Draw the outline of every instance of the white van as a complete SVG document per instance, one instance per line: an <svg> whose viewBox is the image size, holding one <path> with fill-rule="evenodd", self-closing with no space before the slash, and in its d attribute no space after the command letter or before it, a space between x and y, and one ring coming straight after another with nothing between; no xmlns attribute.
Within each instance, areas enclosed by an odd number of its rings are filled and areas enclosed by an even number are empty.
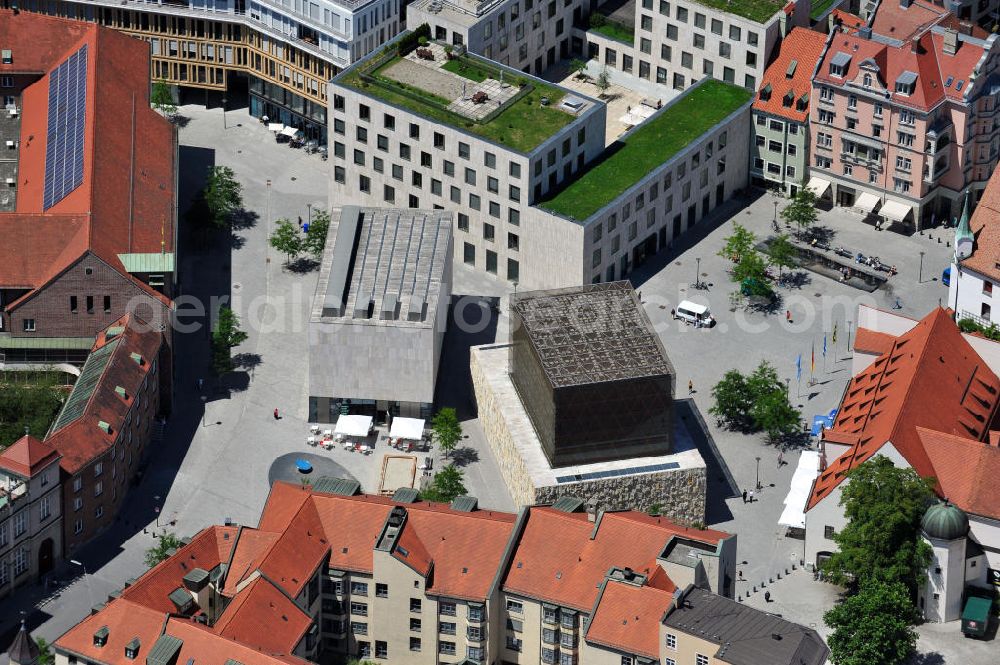
<svg viewBox="0 0 1000 665"><path fill-rule="evenodd" d="M673 315L675 319L679 319L697 327L710 327L714 326L715 322L709 311L708 307L694 303L685 300L680 303L674 311Z"/></svg>

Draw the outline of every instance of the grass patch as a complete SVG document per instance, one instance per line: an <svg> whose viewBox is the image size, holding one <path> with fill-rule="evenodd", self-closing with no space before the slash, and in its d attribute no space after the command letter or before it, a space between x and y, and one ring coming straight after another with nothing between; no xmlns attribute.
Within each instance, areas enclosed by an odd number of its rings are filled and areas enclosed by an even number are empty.
<svg viewBox="0 0 1000 665"><path fill-rule="evenodd" d="M481 82L494 76L492 72L488 71L486 68L480 67L470 61L459 58L455 58L447 61L441 68L475 82Z"/></svg>
<svg viewBox="0 0 1000 665"><path fill-rule="evenodd" d="M602 24L590 27L589 30L611 39L617 41L630 45L634 44L634 30L622 24L612 21L608 21Z"/></svg>
<svg viewBox="0 0 1000 665"><path fill-rule="evenodd" d="M658 166L702 135L750 99L750 91L715 80L710 80L690 92L659 115L643 124L623 141L613 145L619 149L598 162L567 187L540 206L582 222L615 199Z"/></svg>
<svg viewBox="0 0 1000 665"><path fill-rule="evenodd" d="M27 426L31 435L42 440L60 411L64 394L59 388L67 382L62 373L27 373L22 377L19 372L0 373L0 449L5 448L22 437Z"/></svg>
<svg viewBox="0 0 1000 665"><path fill-rule="evenodd" d="M775 0L695 0L702 5L741 16L758 23L764 23L782 8L787 2Z"/></svg>
<svg viewBox="0 0 1000 665"><path fill-rule="evenodd" d="M529 152L573 120L575 116L556 108L565 94L561 89L532 80L533 89L525 96L510 104L489 122L481 123L454 113L446 109L450 101L421 89L392 80L380 73L397 61L393 59L379 67L371 75L376 79L373 83L362 78L363 67L352 71L337 80L344 85L351 87L395 106L401 107L428 118L463 130L522 152ZM499 78L499 71L479 64L475 59L459 57L446 64L457 68L464 63L466 67L465 72L452 71L471 80L477 75ZM546 107L539 104L543 96L549 98L550 104ZM510 72L510 82L514 85L517 75ZM393 87L405 90L404 94Z"/></svg>
<svg viewBox="0 0 1000 665"><path fill-rule="evenodd" d="M813 20L817 20L833 5L839 2L839 0L819 0L811 7L810 18Z"/></svg>

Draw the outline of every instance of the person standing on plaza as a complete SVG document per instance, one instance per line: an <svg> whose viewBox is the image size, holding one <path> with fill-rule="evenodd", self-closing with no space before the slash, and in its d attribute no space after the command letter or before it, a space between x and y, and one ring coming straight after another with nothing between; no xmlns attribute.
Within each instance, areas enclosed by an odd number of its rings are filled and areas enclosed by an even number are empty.
<svg viewBox="0 0 1000 665"><path fill-rule="evenodd" d="M747 499L748 493L746 489L744 489L742 493L742 499L744 504L748 503L747 502Z"/></svg>
<svg viewBox="0 0 1000 665"><path fill-rule="evenodd" d="M749 503L753 504L754 498L754 491L755 490L751 489L748 494L749 499Z"/></svg>
<svg viewBox="0 0 1000 665"><path fill-rule="evenodd" d="M693 394L694 390L693 385L693 380L689 379L688 386L688 391L689 395Z"/></svg>

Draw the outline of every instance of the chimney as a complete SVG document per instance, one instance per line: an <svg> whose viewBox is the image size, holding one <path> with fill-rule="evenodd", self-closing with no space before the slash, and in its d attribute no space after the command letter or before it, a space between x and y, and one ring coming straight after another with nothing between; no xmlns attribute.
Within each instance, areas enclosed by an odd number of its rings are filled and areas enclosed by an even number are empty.
<svg viewBox="0 0 1000 665"><path fill-rule="evenodd" d="M959 44L958 39L958 31L951 29L945 29L943 36L943 50L945 54L953 55L957 52Z"/></svg>
<svg viewBox="0 0 1000 665"><path fill-rule="evenodd" d="M586 509L588 521L592 523L596 522L597 512L598 514L598 508L596 503L587 503Z"/></svg>
<svg viewBox="0 0 1000 665"><path fill-rule="evenodd" d="M872 28L868 26L862 26L858 32L859 36L864 39L871 39L872 33Z"/></svg>

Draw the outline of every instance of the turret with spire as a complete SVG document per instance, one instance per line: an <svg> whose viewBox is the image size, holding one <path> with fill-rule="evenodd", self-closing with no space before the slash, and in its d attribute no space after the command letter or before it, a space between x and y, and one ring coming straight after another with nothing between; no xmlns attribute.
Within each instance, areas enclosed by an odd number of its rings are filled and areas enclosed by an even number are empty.
<svg viewBox="0 0 1000 665"><path fill-rule="evenodd" d="M969 190L966 190L962 213L960 218L956 227L954 244L955 250L955 259L957 263L971 256L973 249L974 239L974 235L971 229L969 211Z"/></svg>
<svg viewBox="0 0 1000 665"><path fill-rule="evenodd" d="M28 632L26 625L26 620L22 613L21 627L10 646L7 653L11 665L38 665L40 651L38 646Z"/></svg>

